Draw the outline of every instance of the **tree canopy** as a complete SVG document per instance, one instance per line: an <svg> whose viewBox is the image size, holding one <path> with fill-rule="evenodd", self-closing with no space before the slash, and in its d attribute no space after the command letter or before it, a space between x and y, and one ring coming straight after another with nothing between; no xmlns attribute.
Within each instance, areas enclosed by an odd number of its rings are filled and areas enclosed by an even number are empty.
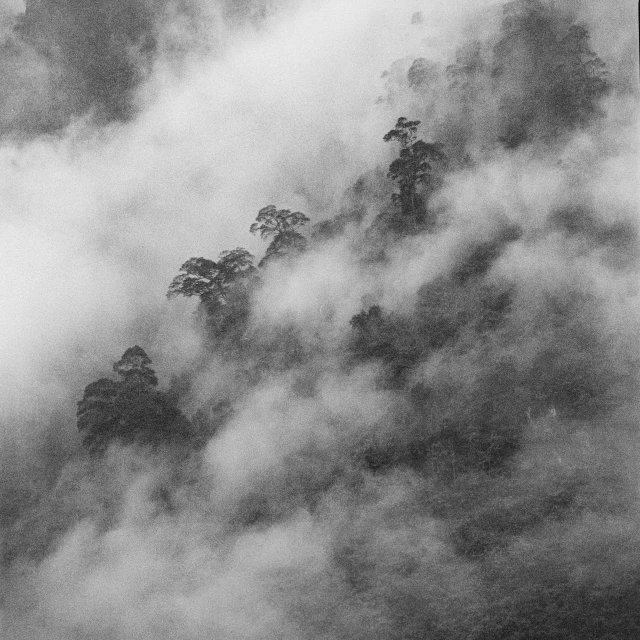
<svg viewBox="0 0 640 640"><path fill-rule="evenodd" d="M399 156L389 166L388 177L397 182L399 187L399 192L393 194L394 201L400 204L402 213L406 215L417 215L424 206L424 202L417 192L418 185L424 185L428 187L438 165L444 163L445 157L442 143L427 143L417 138L417 129L420 124L418 120L411 121L401 116L394 127L383 138L385 142L394 141L399 143L401 148Z"/></svg>
<svg viewBox="0 0 640 640"><path fill-rule="evenodd" d="M243 285L247 285L255 275L256 269L253 265L253 256L246 249L238 248L221 252L218 262L201 257L188 259L180 268L181 273L172 280L167 295L171 297L178 295L199 297L203 302L224 304L233 288Z"/></svg>
<svg viewBox="0 0 640 640"><path fill-rule="evenodd" d="M199 297L209 338L217 341L233 332L238 338L243 332L245 323L249 315L250 307L250 297L254 287L258 281L257 270L253 263L253 255L243 248L222 251L217 262L202 257L190 259L181 266L181 273L171 281L167 295L170 298L178 295Z"/></svg>
<svg viewBox="0 0 640 640"><path fill-rule="evenodd" d="M515 147L538 136L552 138L565 131L584 126L603 113L599 102L611 89L605 63L591 50L589 32L583 25L559 21L552 6L537 0L517 0L504 5L500 39L493 48L492 90L500 99L500 126L499 139L506 147Z"/></svg>
<svg viewBox="0 0 640 640"><path fill-rule="evenodd" d="M132 384L144 385L152 387L157 385L158 381L153 370L150 368L151 360L143 349L137 345L126 350L121 359L113 365L114 372L120 376L126 381Z"/></svg>
<svg viewBox="0 0 640 640"><path fill-rule="evenodd" d="M137 443L154 446L188 440L191 435L190 424L167 395L155 389L159 381L150 366L151 360L143 349L137 345L126 350L121 359L113 365L113 370L121 379L102 378L90 384L85 388L83 399L78 403L77 422L84 446L93 454L99 454L106 450L111 443L117 441L127 444Z"/></svg>
<svg viewBox="0 0 640 640"><path fill-rule="evenodd" d="M287 209L278 209L273 205L268 205L260 210L255 222L251 226L249 231L253 234L259 233L262 239L273 238L266 251L264 258L260 261L259 266L264 266L268 261L290 255L300 254L307 248L307 240L297 229L309 222L309 218L301 212L292 212Z"/></svg>

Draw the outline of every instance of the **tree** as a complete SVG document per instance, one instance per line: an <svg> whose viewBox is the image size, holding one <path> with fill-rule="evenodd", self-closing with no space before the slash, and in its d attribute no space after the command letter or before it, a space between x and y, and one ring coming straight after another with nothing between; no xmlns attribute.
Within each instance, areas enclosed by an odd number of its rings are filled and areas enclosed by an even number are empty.
<svg viewBox="0 0 640 640"><path fill-rule="evenodd" d="M499 97L498 140L507 147L514 148L536 139L554 141L563 132L586 126L595 118L604 114L599 104L610 88L605 63L590 49L588 29L571 23L571 16L564 13L558 5L531 0L518 0L505 5L499 40L493 48L492 78L494 95Z"/></svg>
<svg viewBox="0 0 640 640"><path fill-rule="evenodd" d="M178 295L189 296L197 296L205 303L222 305L226 303L230 294L234 288L246 286L255 279L256 269L253 265L253 256L246 249L238 248L221 252L218 263L202 257L190 259L182 265L180 269L183 273L176 276L170 284L167 296L172 297Z"/></svg>
<svg viewBox="0 0 640 640"><path fill-rule="evenodd" d="M395 127L384 136L384 142L395 141L401 145L399 157L394 160L389 167L388 177L398 182L399 193L393 193L394 202L399 203L403 214L409 216L416 216L423 213L424 201L418 194L417 189L418 185L432 186L432 181L437 165L444 163L445 157L442 143L428 143L417 139L417 131L420 121L410 121L403 117L399 117Z"/></svg>
<svg viewBox="0 0 640 640"><path fill-rule="evenodd" d="M273 205L269 205L260 210L255 222L251 226L249 231L253 234L259 233L262 239L273 238L258 266L262 266L271 260L290 255L295 255L303 252L307 246L307 240L297 229L309 222L309 218L301 212L292 212L286 209L279 210Z"/></svg>
<svg viewBox="0 0 640 640"><path fill-rule="evenodd" d="M374 305L352 317L350 323L353 331L351 349L355 356L362 361L371 358L384 358L394 351L393 339L391 335L392 331L392 323L383 314L380 306Z"/></svg>
<svg viewBox="0 0 640 640"><path fill-rule="evenodd" d="M120 387L118 382L108 378L102 378L90 384L85 388L83 399L78 403L77 418L77 425L82 437L83 444L92 454L104 451L110 442L118 438L120 422L120 416L116 406Z"/></svg>
<svg viewBox="0 0 640 640"><path fill-rule="evenodd" d="M114 372L120 376L131 385L152 387L157 386L158 381L153 370L149 367L151 360L143 349L137 345L126 350L120 360L113 365Z"/></svg>
<svg viewBox="0 0 640 640"><path fill-rule="evenodd" d="M384 136L383 139L386 143L392 140L399 142L402 148L409 148L417 139L417 129L420 124L420 120L410 121L404 117L400 117L397 122L395 127Z"/></svg>
<svg viewBox="0 0 640 640"><path fill-rule="evenodd" d="M217 340L225 336L233 329L236 337L243 332L250 310L250 297L254 287L258 281L256 268L253 264L253 255L241 248L220 252L218 262L203 258L191 258L180 267L182 272L171 281L167 295L170 298L180 294L187 297L198 296L201 302L201 309L205 312L207 329L210 335Z"/></svg>
<svg viewBox="0 0 640 640"><path fill-rule="evenodd" d="M181 273L172 280L166 297L173 297L177 295L189 296L197 296L204 300L218 297L221 293L221 285L220 287L221 273L219 267L214 261L202 257L198 258L192 258L181 265L180 269Z"/></svg>
<svg viewBox="0 0 640 640"><path fill-rule="evenodd" d="M117 441L127 444L137 443L156 446L162 444L185 442L192 437L191 426L165 392L156 391L158 381L154 371L150 367L151 361L144 350L136 345L125 352L120 360L114 364L113 369L121 379L102 378L88 385L85 389L83 398L78 404L77 420L78 428L83 437L83 445L93 454L103 453L112 442Z"/></svg>

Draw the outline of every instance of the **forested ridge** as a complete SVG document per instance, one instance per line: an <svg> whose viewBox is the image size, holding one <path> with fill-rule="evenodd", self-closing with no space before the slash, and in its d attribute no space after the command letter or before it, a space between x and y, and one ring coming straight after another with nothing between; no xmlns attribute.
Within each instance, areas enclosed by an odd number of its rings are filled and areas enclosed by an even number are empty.
<svg viewBox="0 0 640 640"><path fill-rule="evenodd" d="M186 255L166 285L166 308L182 308L199 345L187 366L164 378L154 370L154 344L126 344L77 395L77 441L36 489L2 497L2 564L7 586L0 588L1 621L12 639L197 639L618 640L640 637L640 570L638 504L638 227L636 215L606 192L616 186L602 157L613 157L608 106L622 91L616 70L595 52L587 24L555 2L516 0L501 7L494 30L462 43L446 62L422 57L391 61L379 102L396 115L382 129L368 132L385 144L386 162L363 172L320 217L280 200L246 213L246 244L261 240L261 255L238 245L206 255ZM64 591L76 613L62 616L56 588ZM124 102L109 106L111 117L125 109ZM421 13L406 20L420 25Z"/></svg>

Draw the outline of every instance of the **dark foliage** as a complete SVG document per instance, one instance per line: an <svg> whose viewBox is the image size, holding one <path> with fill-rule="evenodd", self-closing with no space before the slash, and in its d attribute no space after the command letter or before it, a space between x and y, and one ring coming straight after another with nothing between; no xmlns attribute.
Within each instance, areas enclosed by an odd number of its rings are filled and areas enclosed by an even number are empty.
<svg viewBox="0 0 640 640"><path fill-rule="evenodd" d="M249 252L241 248L237 248L233 250L221 252L218 263L204 258L192 258L181 266L182 273L175 277L169 287L168 298L177 295L200 297L201 301L212 306L221 306L227 303L230 295L235 289L245 286L252 282L256 270L252 263L253 257Z"/></svg>
<svg viewBox="0 0 640 640"><path fill-rule="evenodd" d="M202 371L195 371L174 384L173 393L161 393L150 359L141 347L129 348L113 368L119 379L103 378L87 386L78 408L78 425L86 448L96 455L115 442L194 452L209 443L212 451L225 435L248 436L241 426L245 417L262 426L251 393L283 390L285 410L319 412L308 434L304 416L290 449L266 453L220 503L207 501L206 509L220 508L212 536L263 535L270 527L323 517L322 562L278 567L277 597L289 588L281 578L291 571L295 593L287 619L300 625L300 637L370 638L374 640L617 639L636 637L640 630L636 604L640 577L637 533L619 533L635 519L627 517L637 489L618 466L621 452L601 435L620 438L612 417L635 383L637 362L621 353L617 337L607 334L604 297L594 294L577 276L539 285L504 272L515 252L550 235L580 256L590 251L625 253L628 267L638 239L631 223L603 223L594 212L575 206L556 211L533 233L510 223L473 239L453 232L457 244L445 268L416 285L411 302L395 310L369 292L363 309L351 318L347 339L327 349L326 340L290 317L275 323L250 322L252 295L260 281L251 255L242 248L222 252L217 261L191 257L170 284L168 296L196 297L209 341L234 376L218 394L201 401L189 423L176 407ZM492 152L497 141L510 148L584 126L596 118L607 84L603 66L589 47L588 33L550 5L534 0L519 0L506 6L500 34L494 47L477 42L459 51L447 74L461 120L474 118L476 102L489 85L501 102L489 126ZM346 195L336 216L313 226L309 237L315 248L346 233L362 266L384 269L386 257L420 240L406 235L440 231L430 200L446 173L462 166L467 138L454 151L457 168L444 156L444 145L418 140L419 120L401 119L383 138L401 148L385 177L382 171L361 178ZM300 230L310 221L306 215L270 205L261 209L249 231L270 242L258 267L267 267L265 278L279 276L305 259L308 240ZM389 401L381 411L370 411L355 390L342 408L342 398L324 398L326 381L334 372ZM437 66L419 57L405 74L412 101L424 100L438 75ZM173 517L180 509L169 483L158 483L149 501L160 513ZM353 635L352 611L375 620ZM470 123L443 124L452 139ZM211 351L204 349L199 366L211 366ZM340 605L349 611L347 624L335 612ZM379 216L367 228L368 210ZM229 424L238 434L220 433ZM389 203L392 180L398 189Z"/></svg>
<svg viewBox="0 0 640 640"><path fill-rule="evenodd" d="M83 445L93 454L103 453L113 442L159 446L186 443L192 436L191 426L168 396L155 388L159 382L150 366L151 361L141 347L135 346L126 351L122 358L114 364L114 371L123 379L119 380L103 378L87 386L82 400L78 404L78 428L82 436Z"/></svg>
<svg viewBox="0 0 640 640"><path fill-rule="evenodd" d="M420 121L410 121L401 116L397 122L395 127L384 136L385 141L394 141L400 144L400 156L389 165L388 177L397 182L399 189L393 196L393 201L400 205L401 212L405 216L421 219L426 218L426 199L431 191L435 188L435 180L436 170L444 164L445 158L442 145L438 143L427 143L417 138L417 131ZM419 185L423 187L422 193L418 192Z"/></svg>
<svg viewBox="0 0 640 640"><path fill-rule="evenodd" d="M471 514L467 513L462 523L457 526L452 537L457 552L466 556L477 557L499 549L504 549L517 537L529 532L533 532L542 525L580 514L583 507L581 497L587 481L585 474L575 474L559 478L548 486L543 492L526 494L518 493L514 496L501 494L488 504L480 506Z"/></svg>
<svg viewBox="0 0 640 640"><path fill-rule="evenodd" d="M496 89L501 95L501 120L499 138L506 147L515 147L535 138L556 136L564 131L583 126L602 114L600 101L609 91L608 75L604 63L590 48L588 30L582 26L570 23L568 18L559 19L555 9L537 0L518 0L505 5L501 37L494 49L493 73Z"/></svg>
<svg viewBox="0 0 640 640"><path fill-rule="evenodd" d="M195 296L200 298L202 311L209 336L215 341L226 339L228 344L238 342L242 335L249 315L251 294L258 282L257 271L253 264L253 256L242 247L220 253L218 263L204 258L192 258L181 266L182 273L175 277L169 287L168 297L179 295L190 297Z"/></svg>
<svg viewBox="0 0 640 640"><path fill-rule="evenodd" d="M66 125L71 118L92 109L96 110L98 117L106 121L130 119L134 112L133 91L144 78L157 49L157 6L151 3L128 0L27 0L25 12L16 28L15 33L20 42L30 47L51 70L55 70L55 79L51 77L51 88L46 97L49 103L37 109L26 103L24 117L12 124L26 128L31 134L54 130Z"/></svg>
<svg viewBox="0 0 640 640"><path fill-rule="evenodd" d="M522 553L517 546L492 563L490 571L502 574L500 579L490 582L490 602L477 636L478 640L508 639L529 640L580 640L587 638L602 640L620 640L636 636L640 630L640 615L636 606L640 575L636 554L630 548L624 532L608 532L607 542L600 538L596 527L593 537L577 542L568 540L564 533L551 548L539 546L536 536L529 537L530 547L528 553ZM579 528L573 535L580 535Z"/></svg>
<svg viewBox="0 0 640 640"><path fill-rule="evenodd" d="M278 211L274 205L270 205L260 210L255 222L250 226L250 232L254 234L259 233L262 239L272 238L271 242L258 266L262 267L271 261L288 256L294 256L304 252L307 246L307 240L297 229L309 222L309 217L299 212L294 212L284 209Z"/></svg>

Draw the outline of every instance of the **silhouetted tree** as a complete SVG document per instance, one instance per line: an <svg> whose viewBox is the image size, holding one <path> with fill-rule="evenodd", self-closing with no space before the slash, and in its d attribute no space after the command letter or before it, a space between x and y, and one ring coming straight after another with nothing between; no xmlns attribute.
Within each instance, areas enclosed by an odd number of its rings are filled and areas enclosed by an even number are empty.
<svg viewBox="0 0 640 640"><path fill-rule="evenodd" d="M272 259L298 254L304 251L307 245L307 240L297 229L309 222L309 218L300 212L292 212L286 209L279 210L273 205L269 205L260 210L255 222L251 226L249 231L253 234L259 233L262 239L273 238L258 266L262 266Z"/></svg>
<svg viewBox="0 0 640 640"><path fill-rule="evenodd" d="M137 345L126 350L120 360L113 365L114 372L120 376L127 382L132 385L153 387L157 385L158 381L153 370L150 368L151 360L143 349Z"/></svg>
<svg viewBox="0 0 640 640"><path fill-rule="evenodd" d="M237 333L241 333L250 310L250 296L257 281L256 269L253 265L253 256L246 249L236 248L235 250L222 251L217 262L204 258L192 258L181 266L182 273L175 277L171 283L167 295L170 298L177 295L200 297L202 308L206 313L206 322L211 335L216 338L220 338L228 334L231 329L235 328Z"/></svg>
<svg viewBox="0 0 640 640"><path fill-rule="evenodd" d="M167 296L172 297L178 295L200 297L201 301L210 305L224 305L234 288L245 286L253 280L256 270L252 263L253 257L249 252L242 248L221 252L218 263L202 257L190 259L182 265L180 269L183 273L176 276L170 284Z"/></svg>
<svg viewBox="0 0 640 640"><path fill-rule="evenodd" d="M88 385L85 389L83 398L78 404L78 428L83 437L83 445L93 454L102 453L114 440L127 444L136 443L154 446L188 441L192 436L190 424L166 394L155 389L159 381L150 366L151 360L140 346L134 346L126 351L113 368L121 379L102 378Z"/></svg>
<svg viewBox="0 0 640 640"><path fill-rule="evenodd" d="M394 201L400 204L401 210L404 215L413 216L424 214L425 204L423 198L419 196L417 190L419 184L429 187L438 164L442 164L445 159L442 145L438 143L428 143L417 139L417 131L420 121L411 121L401 116L397 122L395 127L384 136L384 142L395 141L400 144L400 155L389 166L388 177L397 182L399 187L399 192L393 194Z"/></svg>

